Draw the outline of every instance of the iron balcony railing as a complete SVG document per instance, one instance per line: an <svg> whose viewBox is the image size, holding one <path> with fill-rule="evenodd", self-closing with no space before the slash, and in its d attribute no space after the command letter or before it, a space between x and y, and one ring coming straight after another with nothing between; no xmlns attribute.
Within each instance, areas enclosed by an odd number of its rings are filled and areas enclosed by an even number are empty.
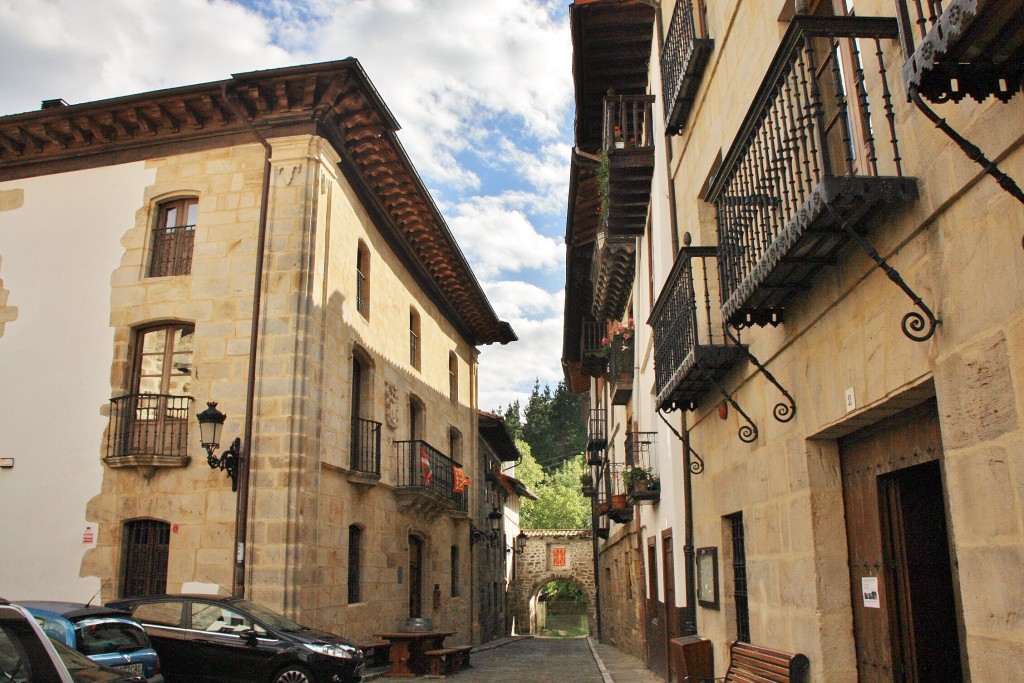
<svg viewBox="0 0 1024 683"><path fill-rule="evenodd" d="M934 102L959 101L967 95L981 102L991 95L1006 102L1021 90L1024 72L1024 2L1019 0L895 0L903 50L908 59L903 68L903 80L908 91L915 90Z"/></svg>
<svg viewBox="0 0 1024 683"><path fill-rule="evenodd" d="M864 232L863 222L885 204L916 198L916 182L903 176L890 89L887 83L883 41L897 38L896 21L885 18L797 16L793 19L720 170L709 189L708 198L717 208L720 274L724 316L735 326L778 324L790 296L807 289L820 267L833 262L849 238L847 227ZM873 61L865 68L862 56Z"/></svg>
<svg viewBox="0 0 1024 683"><path fill-rule="evenodd" d="M172 227L163 227L155 229L153 235L152 256L149 277L158 277L190 274L193 253L195 224Z"/></svg>
<svg viewBox="0 0 1024 683"><path fill-rule="evenodd" d="M607 368L607 360L602 349L602 340L606 327L603 322L591 321L582 321L580 345L581 357L581 368L584 374L594 377L602 376Z"/></svg>
<svg viewBox="0 0 1024 683"><path fill-rule="evenodd" d="M701 0L677 0L661 55L661 66L663 90L663 102L667 131L674 134L683 129L691 111L696 93L715 42L708 37L705 1Z"/></svg>
<svg viewBox="0 0 1024 683"><path fill-rule="evenodd" d="M634 337L625 338L620 336L611 339L609 349L609 379L612 396L612 404L617 405L623 405L629 401L632 391L634 376Z"/></svg>
<svg viewBox="0 0 1024 683"><path fill-rule="evenodd" d="M654 449L657 432L641 432L628 432L625 439L625 459L627 465L646 469L654 467Z"/></svg>
<svg viewBox="0 0 1024 683"><path fill-rule="evenodd" d="M607 447L607 430L605 412L604 408L594 408L589 410L588 429L588 435L587 450L591 452L603 450Z"/></svg>
<svg viewBox="0 0 1024 683"><path fill-rule="evenodd" d="M357 312L366 317L367 311L367 300L366 293L367 286L366 277L364 273L358 270L357 271L356 304Z"/></svg>
<svg viewBox="0 0 1024 683"><path fill-rule="evenodd" d="M722 315L716 274L717 250L713 247L684 247L679 253L667 280L656 301L648 321L653 329L656 401L660 410L671 411L680 408L694 410L700 398L712 388L744 354L744 349L729 335Z"/></svg>
<svg viewBox="0 0 1024 683"><path fill-rule="evenodd" d="M462 466L423 440L395 441L398 458L398 488L416 489L431 493L450 504L453 509L463 512L468 511L468 495L466 491L454 492L454 468Z"/></svg>
<svg viewBox="0 0 1024 683"><path fill-rule="evenodd" d="M160 394L130 394L110 399L110 418L106 454L108 458L140 457L154 459L187 459L189 451L188 435L189 413L192 397Z"/></svg>
<svg viewBox="0 0 1024 683"><path fill-rule="evenodd" d="M353 418L352 426L351 470L372 474L379 477L381 473L381 423L361 418Z"/></svg>

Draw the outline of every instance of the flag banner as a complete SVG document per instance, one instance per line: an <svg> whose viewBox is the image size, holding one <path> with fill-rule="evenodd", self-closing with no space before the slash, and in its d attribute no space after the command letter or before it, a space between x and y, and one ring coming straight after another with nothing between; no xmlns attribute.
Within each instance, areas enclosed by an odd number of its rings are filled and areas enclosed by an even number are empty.
<svg viewBox="0 0 1024 683"><path fill-rule="evenodd" d="M430 486L433 476L433 474L428 456L425 448L421 446L420 452L421 456L421 466L422 478L424 486Z"/></svg>
<svg viewBox="0 0 1024 683"><path fill-rule="evenodd" d="M460 493L465 491L471 483L470 478L466 475L461 467L452 465L453 473L453 493Z"/></svg>
<svg viewBox="0 0 1024 683"><path fill-rule="evenodd" d="M516 493L510 477L500 472L496 472L498 482L510 493Z"/></svg>

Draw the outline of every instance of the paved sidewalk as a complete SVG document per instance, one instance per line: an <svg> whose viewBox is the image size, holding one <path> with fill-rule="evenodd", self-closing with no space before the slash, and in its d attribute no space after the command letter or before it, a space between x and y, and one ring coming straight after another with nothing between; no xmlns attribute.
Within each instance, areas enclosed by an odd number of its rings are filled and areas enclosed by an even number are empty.
<svg viewBox="0 0 1024 683"><path fill-rule="evenodd" d="M526 636L516 636L487 643L473 650L470 668L446 677L420 676L409 680L420 681L446 679L456 683L665 683L645 667L642 661L622 652L613 646L601 644L592 638L546 638ZM382 683L397 679L383 678L384 671L373 671L365 680L378 680Z"/></svg>

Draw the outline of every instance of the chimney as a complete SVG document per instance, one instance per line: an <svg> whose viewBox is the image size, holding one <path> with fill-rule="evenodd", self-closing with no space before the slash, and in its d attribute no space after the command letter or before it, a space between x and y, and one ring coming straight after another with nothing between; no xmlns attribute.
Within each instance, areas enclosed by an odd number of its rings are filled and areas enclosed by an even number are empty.
<svg viewBox="0 0 1024 683"><path fill-rule="evenodd" d="M41 104L41 110L45 110L59 108L69 106L67 102L62 99L58 98L56 99L43 100Z"/></svg>

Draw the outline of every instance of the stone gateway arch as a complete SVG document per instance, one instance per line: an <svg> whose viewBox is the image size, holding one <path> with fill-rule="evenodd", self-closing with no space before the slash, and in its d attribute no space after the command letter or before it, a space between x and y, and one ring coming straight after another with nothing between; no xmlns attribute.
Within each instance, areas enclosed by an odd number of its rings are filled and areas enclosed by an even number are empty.
<svg viewBox="0 0 1024 683"><path fill-rule="evenodd" d="M591 530L527 530L524 554L514 556L515 565L513 579L510 584L510 612L514 620L515 632L521 634L536 633L536 612L537 598L543 586L554 580L565 580L575 583L583 590L587 600L587 615L591 633L596 634L597 627L593 551L593 536Z"/></svg>

